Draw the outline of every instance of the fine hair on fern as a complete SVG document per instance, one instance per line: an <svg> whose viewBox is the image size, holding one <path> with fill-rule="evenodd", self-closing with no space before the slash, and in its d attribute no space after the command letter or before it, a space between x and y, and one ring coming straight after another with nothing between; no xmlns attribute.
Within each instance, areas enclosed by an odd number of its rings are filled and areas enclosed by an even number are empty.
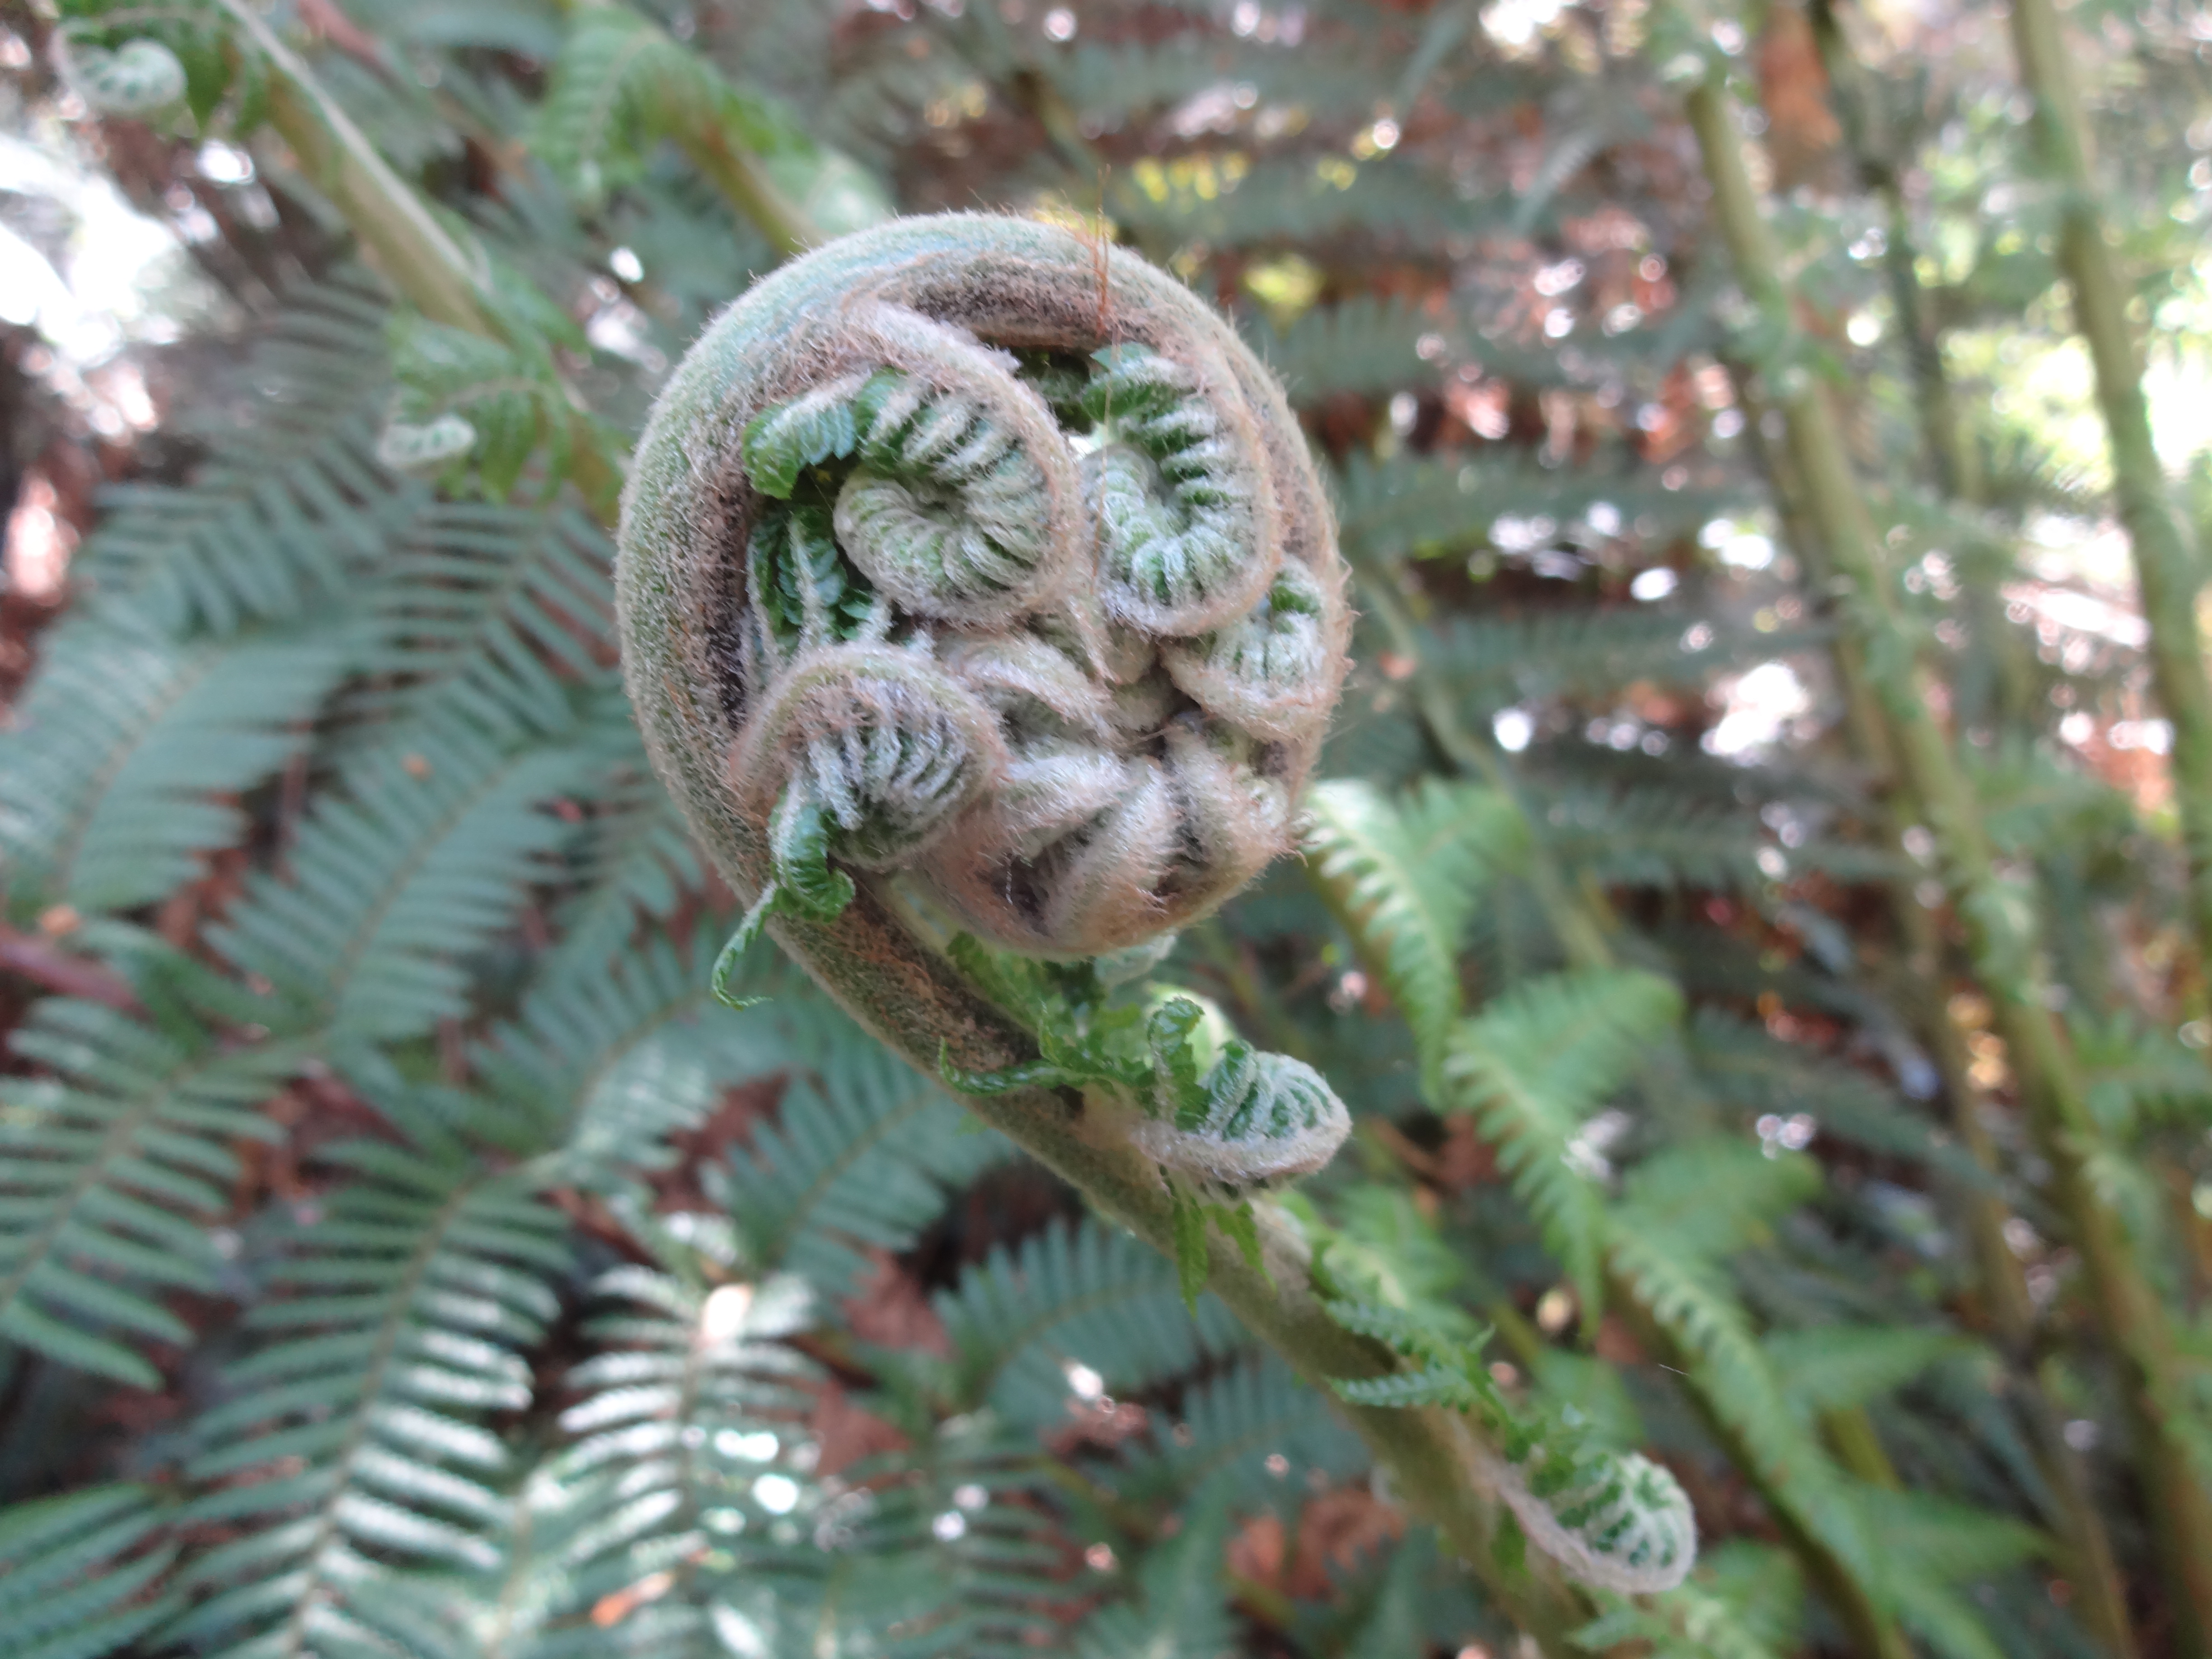
<svg viewBox="0 0 2212 1659"><path fill-rule="evenodd" d="M1328 507L1279 390L1224 321L1150 266L1048 225L975 216L896 222L825 246L757 285L693 348L655 410L626 496L620 576L627 672L656 763L703 841L757 908L831 921L849 891L832 866L908 872L959 926L993 943L1042 955L1088 956L1132 945L1206 914L1280 851L1344 673L1347 614Z"/></svg>

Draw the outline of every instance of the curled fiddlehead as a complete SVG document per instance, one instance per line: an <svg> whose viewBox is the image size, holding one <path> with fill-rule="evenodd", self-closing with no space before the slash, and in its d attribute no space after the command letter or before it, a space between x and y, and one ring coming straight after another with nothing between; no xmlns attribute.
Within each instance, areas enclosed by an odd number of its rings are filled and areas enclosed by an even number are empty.
<svg viewBox="0 0 2212 1659"><path fill-rule="evenodd" d="M1345 1328L1379 1340L1413 1364L1393 1376L1334 1382L1339 1395L1358 1403L1395 1408L1438 1407L1464 1413L1486 1431L1484 1444L1468 1441L1462 1449L1480 1485L1495 1492L1519 1522L1528 1540L1584 1583L1626 1594L1657 1594L1680 1585L1696 1561L1698 1527L1687 1497L1670 1472L1638 1454L1598 1444L1575 1409L1510 1401L1481 1357L1487 1330L1468 1341L1421 1313L1351 1299L1329 1302L1329 1311Z"/></svg>
<svg viewBox="0 0 2212 1659"><path fill-rule="evenodd" d="M1080 958L1134 946L1208 912L1280 852L1345 672L1345 577L1320 484L1279 389L1224 322L1179 284L1142 262L1045 224L975 215L898 221L832 243L759 283L711 327L673 376L643 440L624 507L621 578L626 668L655 763L725 872L769 915L827 922L843 913L858 872L890 872L953 929L1024 953Z"/></svg>

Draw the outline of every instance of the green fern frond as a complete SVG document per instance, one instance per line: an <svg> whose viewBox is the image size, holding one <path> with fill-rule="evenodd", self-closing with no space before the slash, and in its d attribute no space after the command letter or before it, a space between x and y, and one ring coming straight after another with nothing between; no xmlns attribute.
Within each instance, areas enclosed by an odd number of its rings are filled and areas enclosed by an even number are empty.
<svg viewBox="0 0 2212 1659"><path fill-rule="evenodd" d="M365 712L405 714L447 698L501 740L560 733L574 723L572 688L610 676L612 549L603 531L571 507L532 511L483 502L439 503L393 556L374 592L377 644L360 665L367 673L392 677L401 688L369 699Z"/></svg>
<svg viewBox="0 0 2212 1659"><path fill-rule="evenodd" d="M212 452L185 486L130 483L106 493L107 514L74 561L76 575L106 597L127 596L164 629L180 635L197 627L225 633L249 621L289 619L349 597L349 589L430 505L428 491L399 480L375 458L390 369L383 343L389 304L365 275L350 273L295 290L276 316L261 324L240 380L250 392L221 424L201 413L194 422Z"/></svg>
<svg viewBox="0 0 2212 1659"><path fill-rule="evenodd" d="M1455 1031L1443 1069L1449 1107L1472 1114L1543 1229L1547 1242L1569 1272L1588 1310L1599 1305L1607 1222L1602 1193L1574 1158L1574 1139L1585 1122L1633 1072L1644 1050L1662 1039L1681 1017L1680 995L1672 982L1637 970L1604 969L1561 973L1524 982L1494 1000Z"/></svg>
<svg viewBox="0 0 2212 1659"><path fill-rule="evenodd" d="M190 1330L160 1299L172 1291L216 1291L222 1267L207 1223L227 1210L238 1166L235 1143L270 1139L274 1127L257 1111L300 1060L296 1049L280 1044L235 1048L179 1012L157 1026L98 1003L56 998L41 1000L13 1036L13 1054L47 1073L0 1080L0 1336L61 1362L149 1389L161 1379L134 1344L186 1341Z"/></svg>
<svg viewBox="0 0 2212 1659"><path fill-rule="evenodd" d="M1498 518L1546 519L1558 527L1587 518L1600 502L1612 508L1620 525L1635 524L1647 539L1667 539L1697 530L1725 504L1726 498L1706 489L1666 490L1656 477L1639 471L1608 476L1595 467L1548 471L1524 463L1482 463L1423 459L1374 464L1354 458L1336 477L1342 546L1355 564L1382 565L1393 558L1459 553L1486 544Z"/></svg>
<svg viewBox="0 0 2212 1659"><path fill-rule="evenodd" d="M1146 1550L1134 1566L1134 1600L1111 1601L1088 1618L1073 1635L1075 1659L1126 1659L1139 1654L1149 1659L1210 1659L1235 1649L1237 1637L1222 1583L1223 1554L1231 1522L1227 1505L1216 1502L1200 1504L1173 1537Z"/></svg>
<svg viewBox="0 0 2212 1659"><path fill-rule="evenodd" d="M2194 1125L2212 1117L2212 1077L2208 1075L2202 1054L2165 1029L2144 1024L2124 1012L2102 1019L2087 1012L2072 1015L2068 1023L2087 1082L2089 1103L2106 1133L2124 1138L2142 1123L2162 1121Z"/></svg>
<svg viewBox="0 0 2212 1659"><path fill-rule="evenodd" d="M1109 129L1140 113L1181 103L1209 89L1248 86L1254 98L1329 114L1365 112L1376 98L1375 64L1358 54L1331 54L1328 58L1288 53L1244 42L1212 42L1201 52L1185 36L1171 35L1157 44L1079 42L1072 50L1051 55L1046 68L1054 83L1074 107Z"/></svg>
<svg viewBox="0 0 2212 1659"><path fill-rule="evenodd" d="M451 483L473 471L485 496L499 501L514 491L534 455L544 451L549 488L568 474L573 445L575 414L549 344L530 331L518 345L404 312L394 321L393 369L399 386L392 413L379 438L379 459L396 469L442 471Z"/></svg>
<svg viewBox="0 0 2212 1659"><path fill-rule="evenodd" d="M1205 240L1218 246L1238 247L1291 237L1309 242L1361 236L1382 240L1425 240L1442 234L1478 234L1501 228L1507 216L1502 203L1464 198L1450 182L1404 161L1385 159L1355 167L1340 157L1261 160L1229 190L1202 196L1195 186L1177 188L1171 175L1164 175L1157 197L1147 191L1126 194L1117 202L1118 216L1142 232L1165 237Z"/></svg>
<svg viewBox="0 0 2212 1659"><path fill-rule="evenodd" d="M683 952L665 937L653 937L611 960L590 977L556 975L526 994L516 1019L499 1025L473 1055L483 1086L537 1119L544 1144L580 1185L606 1181L614 1171L653 1167L670 1156L665 1137L702 1121L730 1085L781 1070L792 1059L765 1012L734 1016L714 1004L708 985L720 930L703 921Z"/></svg>
<svg viewBox="0 0 2212 1659"><path fill-rule="evenodd" d="M1006 1142L994 1133L963 1133L967 1115L944 1093L889 1054L838 1013L818 1005L806 1016L813 1029L805 1036L816 1078L791 1086L775 1124L758 1127L750 1147L706 1172L709 1193L735 1220L755 1268L794 1270L830 1297L847 1293L863 1268L867 1249L900 1250L945 1208L949 1191L1006 1156Z"/></svg>
<svg viewBox="0 0 2212 1659"><path fill-rule="evenodd" d="M177 1637L226 1659L277 1652L410 1650L428 1618L421 1599L406 1594L401 1566L483 1573L498 1566L510 1455L485 1419L531 1402L530 1351L558 1306L544 1279L569 1271L565 1223L517 1174L488 1176L465 1146L436 1138L421 1145L353 1141L328 1149L326 1158L354 1178L295 1221L289 1249L265 1269L272 1295L248 1315L260 1343L226 1373L226 1397L194 1420L189 1474L202 1490L180 1518L231 1534L189 1564L179 1582L204 1598L174 1626Z"/></svg>
<svg viewBox="0 0 2212 1659"><path fill-rule="evenodd" d="M528 884L551 876L550 857L572 842L575 830L542 807L591 785L594 766L589 754L569 747L538 747L507 751L462 716L445 711L398 728L349 766L301 828L283 872L257 876L210 941L240 971L262 977L301 1004L301 1016L324 1025L330 1044L406 1038L466 1010L471 983L465 961L514 916Z"/></svg>
<svg viewBox="0 0 2212 1659"><path fill-rule="evenodd" d="M64 627L47 645L44 665L17 706L12 727L0 735L0 770L10 779L6 806L0 810L0 847L9 862L9 907L20 917L64 902L82 911L127 908L162 896L198 874L201 854L234 844L245 834L244 815L227 799L269 777L307 744L307 725L349 666L361 640L344 625L183 642L164 635L137 608L113 605Z"/></svg>
<svg viewBox="0 0 2212 1659"><path fill-rule="evenodd" d="M679 45L651 21L623 7L590 9L579 15L555 61L545 99L539 109L535 149L588 199L596 199L638 166L649 143L673 130L717 123L726 88L707 60Z"/></svg>
<svg viewBox="0 0 2212 1659"><path fill-rule="evenodd" d="M1612 1243L1612 1261L1637 1297L1693 1361L1689 1380L1698 1395L1738 1438L1759 1470L1763 1485L1810 1534L1836 1555L1863 1585L1880 1587L1884 1566L1855 1493L1823 1447L1800 1422L1744 1310L1714 1268L1671 1248L1662 1228L1645 1236L1632 1212L1619 1217Z"/></svg>
<svg viewBox="0 0 2212 1659"><path fill-rule="evenodd" d="M1402 301L1364 295L1308 312L1280 332L1261 319L1247 326L1248 340L1277 374L1295 405L1311 405L1339 394L1369 395L1436 382L1440 350L1425 358L1420 353L1424 336L1435 335L1440 342L1456 334L1455 323Z"/></svg>
<svg viewBox="0 0 2212 1659"><path fill-rule="evenodd" d="M559 1419L570 1443L550 1461L528 1501L557 1515L570 1541L565 1553L563 1599L574 1613L661 1571L694 1579L702 1552L752 1550L781 1514L808 1515L823 1495L805 1475L797 1415L805 1409L811 1364L779 1340L808 1322L811 1299L805 1285L790 1278L708 1286L640 1267L624 1267L603 1276L594 1289L599 1310L586 1328L595 1352L569 1372L567 1385L579 1396ZM647 1650L684 1630L705 1635L704 1583L689 1583L618 1638L627 1650Z"/></svg>
<svg viewBox="0 0 2212 1659"><path fill-rule="evenodd" d="M580 861L586 871L585 886L559 911L560 937L539 965L544 983L594 975L629 944L642 923L651 927L672 915L685 898L708 887L703 862L673 802L648 772L617 763L611 768L613 781L601 793Z"/></svg>
<svg viewBox="0 0 2212 1659"><path fill-rule="evenodd" d="M1740 1109L1746 1121L1784 1106L1816 1117L1823 1132L1883 1154L1929 1164L1968 1188L1986 1186L1992 1178L1966 1152L1936 1133L1923 1115L1910 1111L1902 1100L1866 1073L1836 1066L1816 1051L1777 1040L1762 1027L1717 1007L1699 1006L1690 1021L1686 1047L1700 1085L1710 1098ZM1909 1058L1923 1069L1933 1070L1914 1047Z"/></svg>
<svg viewBox="0 0 2212 1659"><path fill-rule="evenodd" d="M1767 1148L1747 1134L1686 1134L1641 1161L1626 1177L1620 1203L1612 1212L1616 1227L1632 1229L1640 1237L1658 1241L1680 1261L1715 1263L1751 1245L1770 1241L1772 1221L1819 1194L1822 1179L1817 1162L1802 1153Z"/></svg>
<svg viewBox="0 0 2212 1659"><path fill-rule="evenodd" d="M1462 1005L1457 960L1462 935L1482 890L1501 872L1516 866L1525 849L1526 824L1513 803L1492 790L1432 781L1398 807L1364 783L1324 781L1310 794L1304 848L1314 878L1387 987L1413 1033L1430 1099L1441 1099L1441 1070L1450 1030Z"/></svg>
<svg viewBox="0 0 2212 1659"><path fill-rule="evenodd" d="M1559 859L1604 887L1702 888L1759 894L1780 875L1824 874L1841 883L1870 883L1904 879L1910 867L1902 855L1820 836L1786 850L1747 812L1725 810L1666 787L1647 785L1623 789L1572 786L1553 795L1542 810Z"/></svg>
<svg viewBox="0 0 2212 1659"><path fill-rule="evenodd" d="M1329 1479L1345 1479L1367 1465L1366 1449L1331 1412L1322 1395L1271 1356L1241 1361L1229 1370L1184 1391L1178 1410L1179 1424L1131 1457L1122 1491L1147 1502L1224 1500L1237 1510L1301 1503L1310 1470Z"/></svg>
<svg viewBox="0 0 2212 1659"><path fill-rule="evenodd" d="M178 1599L168 1580L177 1547L167 1536L168 1509L149 1487L114 1484L0 1509L0 1630L5 1630L10 1659L100 1659L130 1650L172 1616Z"/></svg>
<svg viewBox="0 0 2212 1659"><path fill-rule="evenodd" d="M1011 1250L1002 1248L963 1273L957 1288L937 1297L935 1305L954 1350L955 1397L969 1408L988 1402L1009 1422L1042 1428L1065 1422L1073 1397L1105 1390L1116 1395L1153 1386L1237 1345L1242 1333L1218 1301L1202 1297L1194 1316L1185 1309L1173 1263L1127 1234L1087 1219L1073 1226L1055 1224ZM1073 1390L1070 1380L1079 1370L1086 1373L1084 1390Z"/></svg>
<svg viewBox="0 0 2212 1659"><path fill-rule="evenodd" d="M1957 1589L1960 1582L1984 1578L2050 1552L2049 1540L2016 1521L1927 1492L1869 1486L1857 1495L1869 1529L1881 1540L1892 1594L1903 1622L1944 1659L2003 1659L2004 1653L1981 1609Z"/></svg>
<svg viewBox="0 0 2212 1659"><path fill-rule="evenodd" d="M1969 1344L1954 1333L1926 1328L1835 1325L1771 1333L1765 1343L1786 1396L1808 1417L1834 1409L1861 1406L1906 1383L1938 1362L1972 1350Z"/></svg>
<svg viewBox="0 0 2212 1659"><path fill-rule="evenodd" d="M848 1502L836 1573L837 1626L864 1644L896 1632L901 1651L931 1659L1018 1659L1054 1644L1088 1595L1082 1583L1064 1578L1073 1542L1045 1508L1057 1491L1037 1460L1036 1437L975 1413L953 1417L898 1454L856 1465L848 1478L871 1488L865 1504Z"/></svg>

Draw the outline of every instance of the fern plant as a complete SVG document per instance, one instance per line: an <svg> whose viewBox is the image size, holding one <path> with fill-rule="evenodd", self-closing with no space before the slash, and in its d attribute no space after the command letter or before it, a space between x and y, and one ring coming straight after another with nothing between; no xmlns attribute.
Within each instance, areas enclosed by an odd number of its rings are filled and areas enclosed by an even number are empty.
<svg viewBox="0 0 2212 1659"><path fill-rule="evenodd" d="M2154 702L2127 627L2093 635L2052 553L2105 508L2094 477L1972 377L2046 348L2083 282L2087 166L2148 270L2193 221L2192 42L2148 12L2078 54L2105 159L2087 156L2035 8L2015 9L2042 123L2029 154L1989 56L1895 47L1836 11L1201 7L397 6L65 3L8 16L0 58L41 120L93 123L137 198L220 208L191 252L252 313L241 339L136 352L175 438L105 501L0 744L11 1066L0 1099L0 1613L21 1650L48 1656L1485 1652L2127 1656L2187 1650L2210 1579L2192 1515L2209 1462L2198 1274L2202 1024L2185 855L2117 743L2151 716L2191 720L2171 591L2156 593ZM2151 585L2185 588L2104 337L2127 510Z"/></svg>

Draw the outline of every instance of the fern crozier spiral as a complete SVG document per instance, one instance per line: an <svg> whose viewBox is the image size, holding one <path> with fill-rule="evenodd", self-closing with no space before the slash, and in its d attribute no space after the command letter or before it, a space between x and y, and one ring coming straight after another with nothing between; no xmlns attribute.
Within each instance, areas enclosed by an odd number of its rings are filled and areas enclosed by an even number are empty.
<svg viewBox="0 0 2212 1659"><path fill-rule="evenodd" d="M1139 260L1042 222L953 214L895 222L831 243L760 282L714 322L676 371L644 435L623 507L620 579L625 669L656 765L726 876L770 910L828 920L852 887L834 868L902 873L961 929L1030 954L1081 957L1131 947L1206 914L1280 852L1346 672L1345 574L1320 482L1279 389L1228 325L1179 283Z"/></svg>

